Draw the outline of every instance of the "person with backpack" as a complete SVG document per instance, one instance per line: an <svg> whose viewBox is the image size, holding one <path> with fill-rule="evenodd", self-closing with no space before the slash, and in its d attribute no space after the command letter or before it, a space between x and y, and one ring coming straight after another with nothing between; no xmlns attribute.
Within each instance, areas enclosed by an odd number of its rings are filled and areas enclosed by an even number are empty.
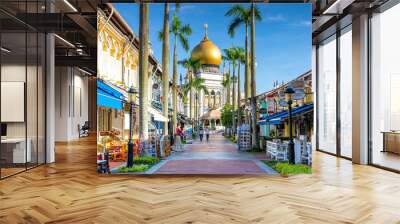
<svg viewBox="0 0 400 224"><path fill-rule="evenodd" d="M200 141L202 142L204 133L204 131L203 127L200 127L199 132Z"/></svg>

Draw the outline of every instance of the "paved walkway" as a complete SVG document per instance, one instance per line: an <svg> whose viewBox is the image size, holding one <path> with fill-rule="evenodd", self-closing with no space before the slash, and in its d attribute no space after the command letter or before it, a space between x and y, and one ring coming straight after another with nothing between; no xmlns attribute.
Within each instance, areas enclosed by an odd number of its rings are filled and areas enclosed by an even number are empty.
<svg viewBox="0 0 400 224"><path fill-rule="evenodd" d="M210 136L210 142L205 142L204 138L202 143L198 140L191 144L186 144L183 152L175 152L165 160L150 169L147 173L162 174L276 174L276 172L259 160L265 158L263 154L257 154L239 151L236 145L229 142L220 134L215 134Z"/></svg>

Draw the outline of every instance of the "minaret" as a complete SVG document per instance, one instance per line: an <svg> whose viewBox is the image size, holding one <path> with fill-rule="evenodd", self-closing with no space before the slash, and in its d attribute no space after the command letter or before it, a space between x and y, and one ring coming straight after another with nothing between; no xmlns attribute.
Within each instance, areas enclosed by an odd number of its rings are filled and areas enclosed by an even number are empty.
<svg viewBox="0 0 400 224"><path fill-rule="evenodd" d="M208 39L208 24L205 24L203 25L205 30L205 35L204 39Z"/></svg>

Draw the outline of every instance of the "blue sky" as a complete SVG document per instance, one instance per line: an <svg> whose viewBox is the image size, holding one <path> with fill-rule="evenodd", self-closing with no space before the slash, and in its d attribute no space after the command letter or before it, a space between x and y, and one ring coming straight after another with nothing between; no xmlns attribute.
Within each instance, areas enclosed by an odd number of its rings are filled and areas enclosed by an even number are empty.
<svg viewBox="0 0 400 224"><path fill-rule="evenodd" d="M264 19L256 24L256 55L257 59L256 78L257 94L272 89L274 80L284 81L288 81L307 71L311 68L311 4L292 4L257 4ZM232 19L224 15L233 4L223 3L192 3L190 4L182 4L178 14L183 24L190 24L193 32L189 39L190 50L192 49L201 41L204 36L204 31L203 24L208 23L208 36L221 50L233 46L240 46L244 48L245 40L245 30L244 25L237 31L235 37L231 38L227 33L228 25ZM162 44L158 39L158 32L162 29L164 4L150 3L150 39L155 56L161 64ZM121 3L113 4L138 36L139 12L139 5L134 3ZM190 51L187 52L178 44L178 60L186 58L190 56ZM185 75L185 69L179 67L179 73ZM172 75L172 49L171 52L171 70L170 74ZM173 3L171 6L171 17L174 7ZM172 48L172 34L171 36L171 50ZM242 77L245 72L241 71Z"/></svg>

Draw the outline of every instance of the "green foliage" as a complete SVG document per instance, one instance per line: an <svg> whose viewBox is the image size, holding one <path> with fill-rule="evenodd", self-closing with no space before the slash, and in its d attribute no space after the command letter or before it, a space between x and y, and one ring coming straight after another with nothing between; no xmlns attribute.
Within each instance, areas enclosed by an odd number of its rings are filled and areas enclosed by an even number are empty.
<svg viewBox="0 0 400 224"><path fill-rule="evenodd" d="M235 136L230 135L225 137L227 138L227 139L233 143L237 143L237 138L236 140Z"/></svg>
<svg viewBox="0 0 400 224"><path fill-rule="evenodd" d="M131 167L127 167L125 166L118 168L118 171L122 173L137 172L144 172L146 171L154 165L158 163L160 158L148 156L141 156L136 158L135 158L133 162L135 164Z"/></svg>
<svg viewBox="0 0 400 224"><path fill-rule="evenodd" d="M175 42L176 40L180 41L181 44L185 51L188 51L189 49L188 36L190 36L192 32L191 27L187 24L183 25L181 22L181 21L177 15L175 14L174 13L172 20L170 31L175 37Z"/></svg>
<svg viewBox="0 0 400 224"><path fill-rule="evenodd" d="M232 17L232 20L228 27L228 33L232 38L233 36L234 38L236 29L241 25L249 25L251 22L251 6L247 8L246 8L238 4L231 7L225 14L225 16L229 16ZM256 21L261 21L262 19L261 13L257 6L255 8L255 17Z"/></svg>
<svg viewBox="0 0 400 224"><path fill-rule="evenodd" d="M225 127L229 127L232 126L233 121L232 120L233 111L232 110L232 106L229 104L225 104L223 108L222 107L221 116L221 122Z"/></svg>
<svg viewBox="0 0 400 224"><path fill-rule="evenodd" d="M197 133L195 132L192 133L192 138L195 139L196 139L197 135Z"/></svg>
<svg viewBox="0 0 400 224"><path fill-rule="evenodd" d="M266 151L261 148L255 147L254 147L249 151L252 152L263 152Z"/></svg>
<svg viewBox="0 0 400 224"><path fill-rule="evenodd" d="M159 158L155 157L147 156L141 156L134 159L134 164L151 165L153 165L159 162Z"/></svg>
<svg viewBox="0 0 400 224"><path fill-rule="evenodd" d="M264 163L281 174L283 175L296 174L311 174L312 172L312 168L309 166L302 164L290 164L286 162L270 161L263 161Z"/></svg>
<svg viewBox="0 0 400 224"><path fill-rule="evenodd" d="M127 166L121 167L119 168L118 171L123 173L134 172L144 172L150 168L150 166L146 164L142 164L138 165L135 165L131 167L125 167Z"/></svg>

